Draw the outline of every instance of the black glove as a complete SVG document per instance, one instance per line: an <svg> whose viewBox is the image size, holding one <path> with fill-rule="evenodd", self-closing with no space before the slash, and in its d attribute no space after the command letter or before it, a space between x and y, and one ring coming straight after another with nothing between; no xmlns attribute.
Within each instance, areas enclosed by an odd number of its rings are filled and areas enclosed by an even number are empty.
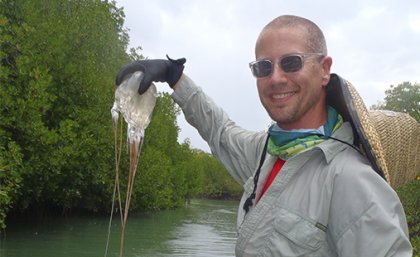
<svg viewBox="0 0 420 257"><path fill-rule="evenodd" d="M141 71L145 74L139 86L138 91L139 94L143 94L150 86L152 82L167 82L171 88L175 85L180 78L183 72L184 66L186 59L182 58L175 60L172 59L167 56L168 60L160 59L148 59L136 61L121 68L116 77L116 86L120 85L124 79L126 75L131 74L137 71Z"/></svg>

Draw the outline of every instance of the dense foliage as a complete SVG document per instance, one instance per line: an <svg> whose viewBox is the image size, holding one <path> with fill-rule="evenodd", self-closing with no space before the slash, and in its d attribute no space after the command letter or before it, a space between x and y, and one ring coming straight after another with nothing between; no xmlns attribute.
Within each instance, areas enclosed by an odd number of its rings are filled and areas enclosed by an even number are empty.
<svg viewBox="0 0 420 257"><path fill-rule="evenodd" d="M0 197L0 228L4 227L6 214L31 211L40 215L50 211L65 213L77 210L100 212L108 211L111 201L115 170L112 127L110 113L113 100L114 77L121 65L141 56L133 50L127 55L128 35L123 28L124 16L123 10L116 7L114 2L96 0L0 1ZM168 95L163 94L159 97L152 121L147 131L132 200L132 210L172 208L184 204L186 200L210 189L209 182L215 183L213 193L207 196L222 196L218 183L225 189L238 188L234 181L223 172L221 167L210 155L191 149L187 141L180 145L177 140L179 129L175 123L179 111ZM121 165L121 176L123 185L128 167L126 159Z"/></svg>
<svg viewBox="0 0 420 257"><path fill-rule="evenodd" d="M384 102L378 104L371 107L373 109L392 110L394 111L407 113L414 118L420 123L420 84L416 83L413 84L409 82L404 82L396 86L391 85L389 89L385 91L385 95Z"/></svg>
<svg viewBox="0 0 420 257"><path fill-rule="evenodd" d="M0 9L1 38L0 111L0 144L2 152L1 157L1 199L2 211L12 207L16 210L25 210L29 208L42 212L46 207L55 206L63 210L79 206L88 205L108 195L107 189L111 176L105 172L112 169L112 139L109 135L110 126L105 126L109 121L109 106L112 101L113 83L113 76L121 63L128 60L125 52L127 37L122 28L122 13L111 4L98 1L73 1L53 0L51 1L2 1Z"/></svg>
<svg viewBox="0 0 420 257"><path fill-rule="evenodd" d="M409 183L397 189L397 192L404 207L405 212L409 228L410 239L413 247L413 256L420 256L420 175L416 180Z"/></svg>

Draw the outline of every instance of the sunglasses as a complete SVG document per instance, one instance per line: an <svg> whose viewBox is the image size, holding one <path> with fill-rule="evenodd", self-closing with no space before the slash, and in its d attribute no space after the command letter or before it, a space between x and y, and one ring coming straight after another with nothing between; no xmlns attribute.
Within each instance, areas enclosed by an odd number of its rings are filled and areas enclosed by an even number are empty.
<svg viewBox="0 0 420 257"><path fill-rule="evenodd" d="M302 54L298 53L293 54L289 54L281 57L279 62L279 66L284 72L289 73L296 72L302 69L304 62L307 58L314 57L320 57L325 55L321 53L306 53ZM257 78L262 78L271 75L274 69L274 64L272 60L266 59L254 61L250 63L249 62L249 66L253 75Z"/></svg>

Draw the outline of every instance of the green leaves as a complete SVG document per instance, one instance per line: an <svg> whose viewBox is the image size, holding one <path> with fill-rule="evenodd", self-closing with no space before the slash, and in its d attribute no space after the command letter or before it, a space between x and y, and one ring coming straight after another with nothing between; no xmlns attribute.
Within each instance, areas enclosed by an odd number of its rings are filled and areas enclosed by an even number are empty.
<svg viewBox="0 0 420 257"><path fill-rule="evenodd" d="M0 175L2 203L0 225L9 209L16 211L23 210L34 206L41 211L52 207L65 210L72 208L85 208L84 203L89 203L88 208L99 209L105 205L100 203L94 207L90 199L98 200L98 191L101 198L107 197L109 192L101 188L108 188L103 184L112 184L113 159L111 124L109 110L112 103L115 73L121 65L130 59L125 52L127 44L119 39L125 35L121 25L121 12L111 3L99 1L81 1L54 0L50 1L0 1L0 81L1 85L0 96L2 100L0 104L0 144L3 152L1 161L5 166ZM19 165L13 165L11 144L15 144L20 157ZM9 182L14 184L15 192L4 185Z"/></svg>
<svg viewBox="0 0 420 257"><path fill-rule="evenodd" d="M404 210L406 215L409 228L410 241L411 241L413 248L413 256L420 256L420 175L417 179L403 186L399 187L396 191L404 207Z"/></svg>
<svg viewBox="0 0 420 257"><path fill-rule="evenodd" d="M12 207L19 192L21 185L22 179L21 174L22 155L19 146L13 142L9 142L4 146L0 145L0 207L0 229L5 228L5 219L8 211ZM5 141L2 136L2 142L4 145Z"/></svg>
<svg viewBox="0 0 420 257"><path fill-rule="evenodd" d="M413 84L409 82L404 82L396 86L391 85L389 89L385 91L385 96L384 103L372 106L371 109L381 109L390 110L407 113L414 118L420 123L420 84L416 83Z"/></svg>

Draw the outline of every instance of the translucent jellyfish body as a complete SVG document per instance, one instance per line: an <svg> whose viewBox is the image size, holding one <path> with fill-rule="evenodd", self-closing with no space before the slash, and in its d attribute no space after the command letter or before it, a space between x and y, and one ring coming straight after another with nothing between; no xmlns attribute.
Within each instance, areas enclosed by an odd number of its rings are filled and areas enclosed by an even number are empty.
<svg viewBox="0 0 420 257"><path fill-rule="evenodd" d="M127 138L129 143L140 143L144 136L144 132L151 120L152 113L156 103L156 88L154 84L151 85L146 92L141 95L138 92L138 88L143 76L142 72L139 71L134 73L120 84L115 92L115 100L111 110L113 122L115 125L120 113L122 114L128 125Z"/></svg>

